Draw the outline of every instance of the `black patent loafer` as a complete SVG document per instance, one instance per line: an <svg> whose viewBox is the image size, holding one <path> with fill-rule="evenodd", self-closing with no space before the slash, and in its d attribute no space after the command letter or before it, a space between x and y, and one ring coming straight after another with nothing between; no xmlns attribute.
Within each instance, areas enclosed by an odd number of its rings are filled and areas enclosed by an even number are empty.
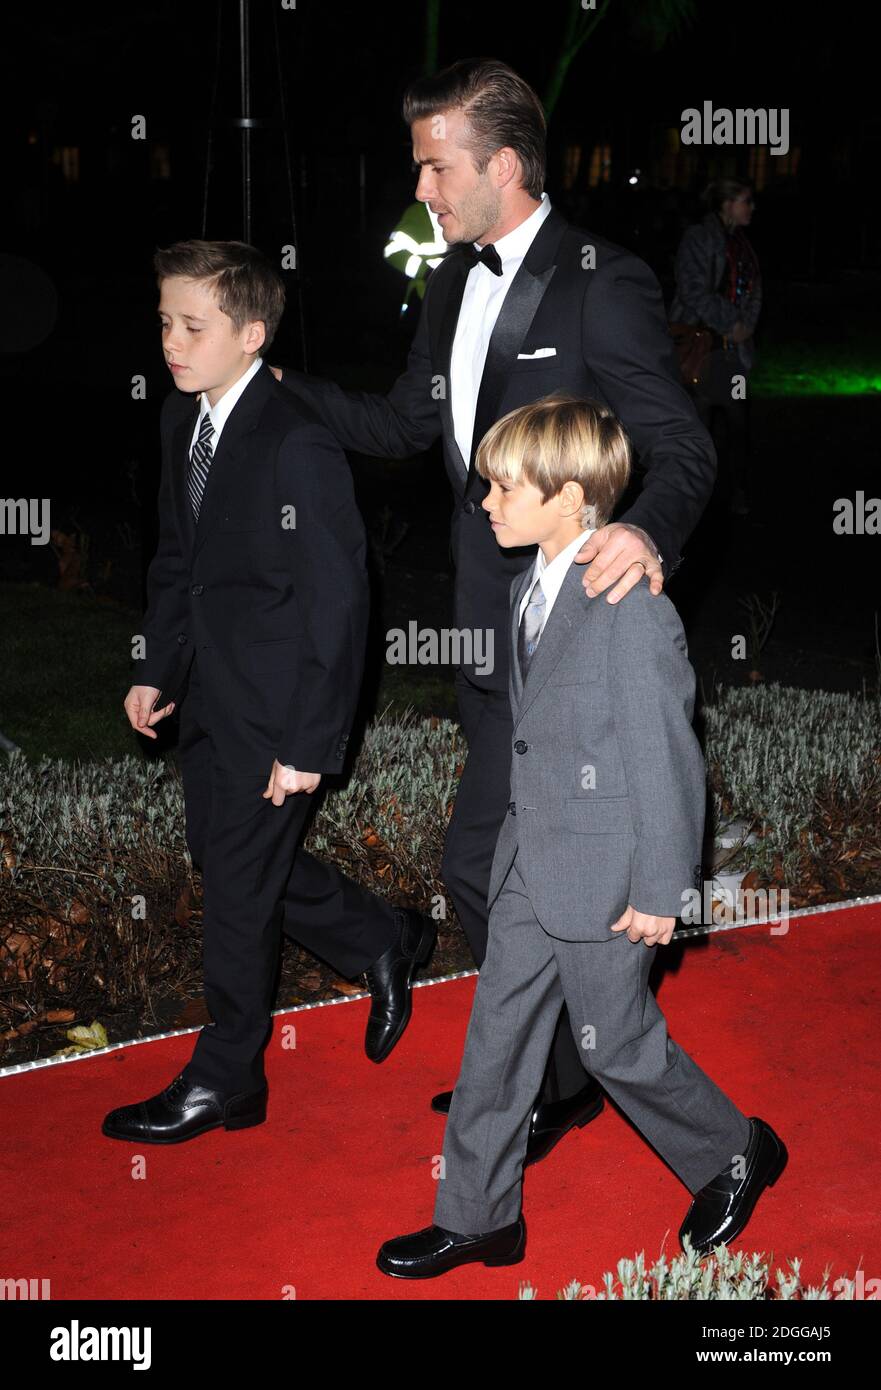
<svg viewBox="0 0 881 1390"><path fill-rule="evenodd" d="M733 1176L734 1162L702 1188L694 1197L679 1232L680 1244L687 1233L697 1254L706 1254L717 1245L726 1244L740 1233L749 1219L759 1197L766 1186L773 1186L786 1166L788 1154L785 1144L768 1124L757 1117L750 1117L751 1136L745 1155L745 1175L739 1179Z"/></svg>
<svg viewBox="0 0 881 1390"><path fill-rule="evenodd" d="M228 1130L237 1130L263 1123L266 1117L268 1085L256 1092L225 1098L221 1092L187 1082L182 1072L161 1093L144 1101L115 1109L108 1113L102 1125L102 1133L109 1137L140 1143L168 1144L182 1142L221 1126Z"/></svg>
<svg viewBox="0 0 881 1390"><path fill-rule="evenodd" d="M575 1127L582 1128L599 1115L604 1107L604 1097L601 1087L593 1078L589 1078L581 1090L571 1097L555 1102L545 1102L538 1105L533 1112L524 1164L524 1168L546 1157L567 1133Z"/></svg>
<svg viewBox="0 0 881 1390"><path fill-rule="evenodd" d="M433 919L412 909L396 909L402 927L400 939L364 972L373 999L365 1033L365 1052L370 1060L379 1063L387 1057L402 1035L411 1017L412 1006L411 983L416 969L427 962L437 939L437 927Z"/></svg>
<svg viewBox="0 0 881 1390"><path fill-rule="evenodd" d="M471 1235L454 1233L436 1225L386 1241L379 1250L376 1263L381 1271L394 1277L414 1279L435 1277L465 1263L480 1262L488 1266L500 1266L518 1263L524 1259L526 1239L525 1223L521 1214L517 1222L493 1232Z"/></svg>
<svg viewBox="0 0 881 1390"><path fill-rule="evenodd" d="M574 1127L582 1128L601 1113L604 1107L602 1088L590 1077L581 1090L571 1097L555 1102L547 1102L537 1105L533 1112L523 1168L546 1157L561 1139ZM434 1095L430 1107L437 1113L448 1114L452 1097L452 1090Z"/></svg>

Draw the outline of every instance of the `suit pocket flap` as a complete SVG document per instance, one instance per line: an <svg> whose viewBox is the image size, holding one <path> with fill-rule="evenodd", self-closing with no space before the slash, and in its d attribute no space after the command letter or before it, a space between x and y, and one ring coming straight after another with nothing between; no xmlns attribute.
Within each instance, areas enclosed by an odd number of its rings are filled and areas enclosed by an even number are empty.
<svg viewBox="0 0 881 1390"><path fill-rule="evenodd" d="M246 658L251 669L257 672L268 672L288 670L297 666L299 658L299 642L293 638L283 640L251 644L245 647Z"/></svg>
<svg viewBox="0 0 881 1390"><path fill-rule="evenodd" d="M546 373L552 371L558 372L560 368L560 358L556 356L543 356L541 357L519 357L510 362L510 370L512 374Z"/></svg>
<svg viewBox="0 0 881 1390"><path fill-rule="evenodd" d="M567 828L576 833L634 833L629 797L599 798L582 797L564 801L564 822Z"/></svg>
<svg viewBox="0 0 881 1390"><path fill-rule="evenodd" d="M263 518L244 515L234 511L223 513L220 524L220 530L236 532L261 530L265 528L267 521Z"/></svg>

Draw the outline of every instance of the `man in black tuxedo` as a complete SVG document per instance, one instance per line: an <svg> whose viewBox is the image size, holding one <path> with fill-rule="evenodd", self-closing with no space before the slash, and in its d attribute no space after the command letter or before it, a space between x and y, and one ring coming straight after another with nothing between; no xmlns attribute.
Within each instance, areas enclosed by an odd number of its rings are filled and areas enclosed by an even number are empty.
<svg viewBox="0 0 881 1390"><path fill-rule="evenodd" d="M642 260L601 237L570 225L544 193L546 120L536 93L503 62L469 59L411 85L403 101L419 177L416 195L438 215L444 238L454 248L430 274L407 366L387 396L347 390L296 371L272 369L296 397L311 404L343 447L378 456L405 457L428 448L439 435L453 495L452 552L455 568L455 626L491 635L495 657L491 671L464 662L456 673L458 705L469 749L445 843L442 873L478 966L486 952L488 879L498 831L508 812L512 722L508 693L508 603L511 578L534 562L536 546L500 548L481 503L489 486L472 468L476 448L489 426L513 409L560 389L607 404L623 423L646 476L641 492L617 521L599 529L574 558L592 562L582 581L591 596L617 583L606 598L617 602L646 573L655 596L681 562L681 550L711 495L717 466L713 445L680 381L657 278ZM542 1158L570 1128L586 1124L602 1109L602 1094L581 1064L564 1008L533 1114L526 1163ZM451 1092L433 1098L433 1108L447 1114Z"/></svg>
<svg viewBox="0 0 881 1390"><path fill-rule="evenodd" d="M279 273L244 243L192 241L156 253L163 349L178 389L163 403L159 547L148 574L149 602L126 708L132 727L154 739L153 725L181 704L179 759L185 793L187 842L204 884L204 989L213 1024L201 1029L190 1063L160 1095L110 1112L102 1128L109 1137L156 1143L180 1142L213 1128L238 1129L263 1122L268 1100L262 1053L269 1035L282 929L348 977L366 972L373 998L365 1045L369 1058L382 1062L400 1037L410 1016L412 971L429 956L437 931L430 918L412 910L396 909L297 847L321 777L341 772L361 685L369 606L365 532L345 455L313 411L280 387L261 361L283 311L284 287Z"/></svg>

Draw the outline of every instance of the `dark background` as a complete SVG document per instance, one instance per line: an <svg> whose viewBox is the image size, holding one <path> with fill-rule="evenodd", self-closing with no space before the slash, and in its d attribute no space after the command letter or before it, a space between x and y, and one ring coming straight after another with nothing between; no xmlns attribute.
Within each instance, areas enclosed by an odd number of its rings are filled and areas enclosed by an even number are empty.
<svg viewBox="0 0 881 1390"><path fill-rule="evenodd" d="M781 347L821 368L818 390L795 393L778 381L754 407L754 440L763 480L762 506L747 523L716 516L699 527L671 592L692 625L694 659L702 674L744 679L726 655L743 594L781 590L785 599L769 650L769 672L795 682L855 689L873 671L876 556L871 536L831 541L831 501L877 479L879 234L875 205L879 142L874 53L865 9L780 3L696 3L670 27L671 0L612 0L593 34L572 60L549 126L547 192L568 217L635 250L651 264L669 298L673 255L683 228L701 213L697 196L710 174L754 174L756 151L711 147L671 155L670 136L687 106L790 108L790 156L766 158L749 235L761 259L766 294L758 345L770 365ZM239 134L223 122L239 114L237 5L165 0L134 5L14 7L3 15L3 332L0 344L4 495L52 497L52 526L89 539L84 591L138 611L155 536L159 406L171 385L160 350L151 259L155 246L202 233L207 146L213 140L205 235L242 237ZM277 260L280 246L296 241L299 273L288 273L288 311L269 357L364 388L386 390L404 363L419 301L401 316L405 279L382 259L385 241L414 194L409 133L400 116L402 90L426 67L426 6L418 0L371 4L300 0L293 11L269 0L251 0L253 115L278 119L280 67L290 157L277 127L254 132L253 241ZM403 465L353 460L361 502L374 540L381 621L449 622L448 489L437 449ZM573 7L567 0L517 7L443 2L438 7L437 67L464 56L497 56L509 62L545 97ZM59 567L53 549L1 537L0 577L57 584ZM597 146L611 152L607 177L591 183L590 159ZM147 400L131 400L131 377L146 376ZM852 386L854 355L868 372L868 385ZM134 115L146 118L146 140L130 138ZM833 386L838 361L852 385Z"/></svg>

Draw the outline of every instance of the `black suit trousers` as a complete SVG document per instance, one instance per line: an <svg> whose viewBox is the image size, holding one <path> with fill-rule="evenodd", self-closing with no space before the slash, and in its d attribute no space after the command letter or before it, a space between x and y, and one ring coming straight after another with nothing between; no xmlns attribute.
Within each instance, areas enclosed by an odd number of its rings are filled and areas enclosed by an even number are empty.
<svg viewBox="0 0 881 1390"><path fill-rule="evenodd" d="M269 780L270 766L252 775L231 771L213 732L195 659L180 710L180 733L177 754L184 787L187 844L203 878L203 969L205 1001L213 1023L202 1028L185 1072L187 1081L218 1089L226 1096L257 1090L264 1084L263 1052L271 1031L271 1008L277 978L282 931L349 978L361 972L401 937L395 907L354 883L332 866L307 853L299 844L316 793L290 794L279 807L261 796Z"/></svg>
<svg viewBox="0 0 881 1390"><path fill-rule="evenodd" d="M509 694L474 685L459 669L456 674L456 689L460 720L468 742L468 752L446 836L441 872L479 970L485 958L488 940L488 895L491 867L500 827L508 812L513 725ZM585 1085L586 1077L564 1005L560 1012L538 1101L551 1102L572 1096Z"/></svg>

